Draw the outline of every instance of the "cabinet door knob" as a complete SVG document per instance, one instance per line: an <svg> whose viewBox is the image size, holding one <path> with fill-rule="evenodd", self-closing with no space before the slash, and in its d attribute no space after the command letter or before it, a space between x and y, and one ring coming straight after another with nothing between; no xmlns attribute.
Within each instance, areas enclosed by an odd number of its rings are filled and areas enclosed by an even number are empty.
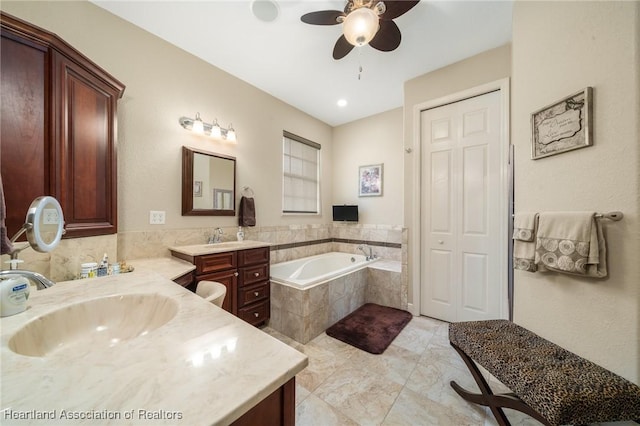
<svg viewBox="0 0 640 426"><path fill-rule="evenodd" d="M259 317L259 313L258 312L254 312L254 315L257 319Z"/></svg>
<svg viewBox="0 0 640 426"><path fill-rule="evenodd" d="M238 272L234 272L234 276L238 277L237 276L240 274Z"/></svg>
<svg viewBox="0 0 640 426"><path fill-rule="evenodd" d="M260 273L259 272L255 272L254 275L255 277L259 277L260 275Z"/></svg>
<svg viewBox="0 0 640 426"><path fill-rule="evenodd" d="M260 293L257 291L255 293L254 291L254 296L258 297Z"/></svg>

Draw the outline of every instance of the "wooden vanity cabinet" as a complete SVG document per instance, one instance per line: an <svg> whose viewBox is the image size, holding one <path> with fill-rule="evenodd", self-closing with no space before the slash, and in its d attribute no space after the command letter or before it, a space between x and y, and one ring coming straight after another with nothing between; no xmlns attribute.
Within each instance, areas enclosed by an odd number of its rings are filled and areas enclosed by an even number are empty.
<svg viewBox="0 0 640 426"><path fill-rule="evenodd" d="M48 195L56 197L61 204L65 219L66 238L110 234L117 233L117 190L116 139L117 100L123 95L125 86L81 53L54 34L5 13L0 13L1 42L0 139L0 155L4 192L8 215L7 220L8 234L13 235L22 226L25 214L32 200L39 196Z"/></svg>
<svg viewBox="0 0 640 426"><path fill-rule="evenodd" d="M250 249L195 256L190 256L172 250L172 255L192 263L196 266L194 283L206 280L219 282L227 286L227 294L223 303L223 309L256 326L266 324L270 317L270 289L269 274L270 252L269 247Z"/></svg>
<svg viewBox="0 0 640 426"><path fill-rule="evenodd" d="M238 311L237 316L250 323L257 326L266 323L270 316L270 294L269 269L270 251L268 246L263 248L251 249L238 252L239 262L238 305Z"/></svg>

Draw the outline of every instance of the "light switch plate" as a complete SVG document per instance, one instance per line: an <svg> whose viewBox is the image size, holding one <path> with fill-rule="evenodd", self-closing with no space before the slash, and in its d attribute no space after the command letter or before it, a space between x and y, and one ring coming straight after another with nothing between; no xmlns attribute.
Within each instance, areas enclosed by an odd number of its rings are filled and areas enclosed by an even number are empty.
<svg viewBox="0 0 640 426"><path fill-rule="evenodd" d="M159 224L165 224L165 211L150 211L149 219L149 223L152 224L158 225Z"/></svg>

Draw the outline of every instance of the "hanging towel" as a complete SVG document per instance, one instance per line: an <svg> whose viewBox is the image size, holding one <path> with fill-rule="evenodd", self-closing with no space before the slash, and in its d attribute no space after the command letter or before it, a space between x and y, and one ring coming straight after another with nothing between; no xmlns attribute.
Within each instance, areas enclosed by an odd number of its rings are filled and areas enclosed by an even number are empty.
<svg viewBox="0 0 640 426"><path fill-rule="evenodd" d="M239 216L239 226L256 226L255 207L254 198L242 196L240 201Z"/></svg>
<svg viewBox="0 0 640 426"><path fill-rule="evenodd" d="M596 278L603 278L607 276L606 257L606 245L600 223L595 217L595 212L547 212L540 214L536 242L536 260L539 270L547 270Z"/></svg>
<svg viewBox="0 0 640 426"><path fill-rule="evenodd" d="M8 236L6 227L5 223L6 215L6 208L2 180L0 175L0 254L10 254L13 250L13 246Z"/></svg>
<svg viewBox="0 0 640 426"><path fill-rule="evenodd" d="M536 272L537 268L535 260L536 248L536 244L535 240L538 218L538 213L530 212L523 212L514 214L514 229L513 238L514 242L513 251L513 269L522 270L530 272Z"/></svg>

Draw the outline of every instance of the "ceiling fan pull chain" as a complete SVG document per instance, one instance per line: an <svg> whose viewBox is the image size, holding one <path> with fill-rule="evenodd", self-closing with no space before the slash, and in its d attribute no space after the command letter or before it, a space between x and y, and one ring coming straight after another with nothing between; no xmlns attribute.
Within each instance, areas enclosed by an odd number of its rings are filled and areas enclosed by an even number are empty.
<svg viewBox="0 0 640 426"><path fill-rule="evenodd" d="M362 71L363 71L361 60L361 49L358 49L358 59L359 69L358 76L358 80L361 80Z"/></svg>

